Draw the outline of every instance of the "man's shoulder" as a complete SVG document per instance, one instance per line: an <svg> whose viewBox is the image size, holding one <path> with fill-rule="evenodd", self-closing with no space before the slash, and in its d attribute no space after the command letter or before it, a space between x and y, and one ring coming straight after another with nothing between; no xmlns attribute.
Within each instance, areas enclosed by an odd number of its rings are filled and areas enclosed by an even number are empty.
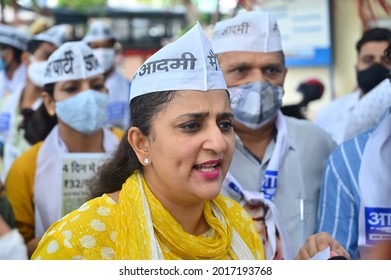
<svg viewBox="0 0 391 280"><path fill-rule="evenodd" d="M32 146L18 157L15 160L13 164L14 168L19 169L31 169L31 166L36 164L37 158L38 158L38 154L41 148L44 141L40 141Z"/></svg>
<svg viewBox="0 0 391 280"><path fill-rule="evenodd" d="M357 136L345 141L336 147L331 156L332 157L334 158L345 157L350 161L361 160L361 156L365 147L366 144L370 136L373 131L373 127L372 129L366 131L357 135Z"/></svg>
<svg viewBox="0 0 391 280"><path fill-rule="evenodd" d="M298 149L314 149L326 151L328 155L332 150L334 150L337 144L335 142L332 138L331 135L321 128L308 120L292 118L293 117L285 117L288 131L288 135L291 140L293 145ZM318 149L321 145L324 149Z"/></svg>
<svg viewBox="0 0 391 280"><path fill-rule="evenodd" d="M309 120L303 119L299 119L287 116L284 116L285 119L287 124L288 132L289 133L297 133L301 134L305 133L309 133L313 135L318 135L322 137L331 138L328 133L327 133L321 128Z"/></svg>

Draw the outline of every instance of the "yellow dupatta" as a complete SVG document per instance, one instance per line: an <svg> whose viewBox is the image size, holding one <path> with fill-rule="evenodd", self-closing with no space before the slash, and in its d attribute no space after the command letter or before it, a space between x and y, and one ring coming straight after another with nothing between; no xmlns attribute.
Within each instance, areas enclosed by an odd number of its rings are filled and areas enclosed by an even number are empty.
<svg viewBox="0 0 391 280"><path fill-rule="evenodd" d="M119 216L119 232L117 238L117 246L116 259L138 259L142 260L155 259L237 259L238 250L234 250L232 245L236 243L236 247L244 247L245 255L246 259L253 258L246 245L240 238L229 222L226 216L228 212L226 204L224 200L220 195L212 201L205 202L204 213L206 220L212 229L206 234L198 236L191 235L183 230L181 225L175 220L150 191L141 172L135 171L127 180L124 184L120 193L119 204L120 215Z"/></svg>

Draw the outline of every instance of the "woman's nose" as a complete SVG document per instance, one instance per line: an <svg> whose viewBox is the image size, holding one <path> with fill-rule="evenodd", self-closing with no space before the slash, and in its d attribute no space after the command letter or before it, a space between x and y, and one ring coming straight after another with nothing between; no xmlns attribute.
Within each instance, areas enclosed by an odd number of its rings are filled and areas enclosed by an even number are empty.
<svg viewBox="0 0 391 280"><path fill-rule="evenodd" d="M223 134L219 127L215 125L209 129L208 130L207 135L207 139L204 144L204 148L210 150L211 150L217 153L221 153L225 151L226 150L228 145L227 140L227 136Z"/></svg>

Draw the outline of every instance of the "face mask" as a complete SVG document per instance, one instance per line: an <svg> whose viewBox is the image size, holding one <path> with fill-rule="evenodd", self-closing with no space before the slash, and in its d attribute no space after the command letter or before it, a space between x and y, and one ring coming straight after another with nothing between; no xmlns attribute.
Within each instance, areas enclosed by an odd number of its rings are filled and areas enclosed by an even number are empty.
<svg viewBox="0 0 391 280"><path fill-rule="evenodd" d="M2 58L0 58L0 71L3 71L5 68L5 66Z"/></svg>
<svg viewBox="0 0 391 280"><path fill-rule="evenodd" d="M96 58L101 66L103 67L105 72L106 72L113 68L114 64L115 52L115 50L111 48L96 48L98 49L93 49L93 53Z"/></svg>
<svg viewBox="0 0 391 280"><path fill-rule="evenodd" d="M240 86L228 88L232 98L231 106L236 120L246 126L252 129L257 129L261 127L274 117L275 117L282 104L283 88L279 86L273 85L265 81L261 81Z"/></svg>
<svg viewBox="0 0 391 280"><path fill-rule="evenodd" d="M385 67L382 64L376 63L372 65L372 66L365 70L361 71L357 71L357 81L359 86L365 94L371 90L375 87L386 78L390 75L390 70Z"/></svg>
<svg viewBox="0 0 391 280"><path fill-rule="evenodd" d="M38 87L43 88L44 84L44 76L46 68L47 62L48 61L33 61L28 65L27 74L32 83Z"/></svg>
<svg viewBox="0 0 391 280"><path fill-rule="evenodd" d="M89 89L64 100L56 102L56 114L59 119L77 131L83 134L91 134L101 129L106 118L106 114L109 100L108 94Z"/></svg>

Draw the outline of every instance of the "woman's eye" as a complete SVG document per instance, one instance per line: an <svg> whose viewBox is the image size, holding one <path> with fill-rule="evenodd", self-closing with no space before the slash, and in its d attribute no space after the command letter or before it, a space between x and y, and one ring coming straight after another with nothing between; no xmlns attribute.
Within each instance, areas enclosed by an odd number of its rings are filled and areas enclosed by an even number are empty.
<svg viewBox="0 0 391 280"><path fill-rule="evenodd" d="M193 121L191 122L187 122L181 125L180 127L185 130L191 132L196 130L200 128L200 124L197 122Z"/></svg>
<svg viewBox="0 0 391 280"><path fill-rule="evenodd" d="M105 85L103 84L97 84L92 87L93 89L99 91L103 91L101 92L105 91Z"/></svg>
<svg viewBox="0 0 391 280"><path fill-rule="evenodd" d="M77 92L78 88L75 86L68 86L64 88L64 91L71 94L72 93L73 93Z"/></svg>
<svg viewBox="0 0 391 280"><path fill-rule="evenodd" d="M228 121L224 121L219 124L219 126L222 131L230 131L233 127L233 122L230 120L226 120Z"/></svg>

